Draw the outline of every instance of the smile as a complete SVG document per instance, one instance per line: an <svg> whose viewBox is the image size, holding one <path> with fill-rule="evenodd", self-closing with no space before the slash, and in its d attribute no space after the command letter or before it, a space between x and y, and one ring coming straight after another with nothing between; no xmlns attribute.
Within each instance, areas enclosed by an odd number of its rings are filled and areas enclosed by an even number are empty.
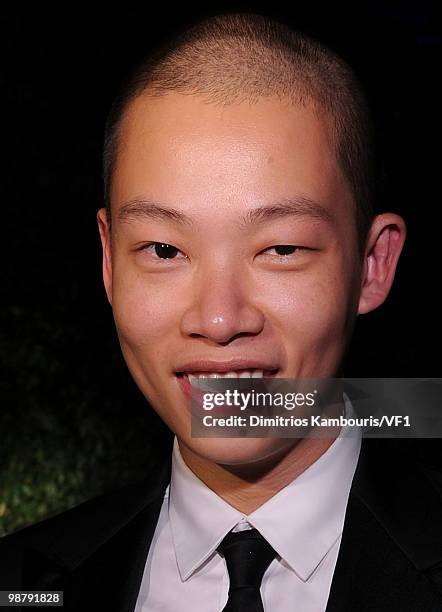
<svg viewBox="0 0 442 612"><path fill-rule="evenodd" d="M215 379L227 378L244 379L260 379L268 377L274 377L279 369L266 370L255 368L257 369L240 369L221 372L207 371L175 372L179 383L186 396L190 398L196 391L196 389L200 389L200 385L203 380L208 378Z"/></svg>
<svg viewBox="0 0 442 612"><path fill-rule="evenodd" d="M278 369L266 370L255 368L257 369L241 369L222 372L218 371L184 372L177 372L177 376L186 377L192 384L192 382L201 378L212 378L216 379L221 378L257 378L270 377L275 375Z"/></svg>

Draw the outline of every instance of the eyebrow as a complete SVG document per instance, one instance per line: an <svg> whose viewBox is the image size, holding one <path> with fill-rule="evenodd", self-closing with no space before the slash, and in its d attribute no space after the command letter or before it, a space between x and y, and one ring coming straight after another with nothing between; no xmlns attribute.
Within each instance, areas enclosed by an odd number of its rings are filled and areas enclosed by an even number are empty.
<svg viewBox="0 0 442 612"><path fill-rule="evenodd" d="M329 225L334 225L335 218L329 210L322 204L304 195L299 195L291 198L285 198L274 204L261 206L250 210L242 217L241 224L245 226L254 224L263 223L281 218L293 216L299 218L306 218L324 222Z"/></svg>
<svg viewBox="0 0 442 612"><path fill-rule="evenodd" d="M335 222L335 217L324 205L304 195L299 195L289 198L284 198L273 204L256 207L246 212L240 219L240 225L244 228L253 225L269 222L277 219L289 217L306 218L324 222L329 225L333 226ZM195 225L193 218L178 209L147 199L137 198L124 203L118 212L117 217L120 222L130 222L150 219L166 221L171 221L178 225L191 227Z"/></svg>
<svg viewBox="0 0 442 612"><path fill-rule="evenodd" d="M129 222L148 219L169 220L181 225L193 225L193 220L186 214L174 208L145 199L133 199L123 204L118 212L117 217L120 222Z"/></svg>

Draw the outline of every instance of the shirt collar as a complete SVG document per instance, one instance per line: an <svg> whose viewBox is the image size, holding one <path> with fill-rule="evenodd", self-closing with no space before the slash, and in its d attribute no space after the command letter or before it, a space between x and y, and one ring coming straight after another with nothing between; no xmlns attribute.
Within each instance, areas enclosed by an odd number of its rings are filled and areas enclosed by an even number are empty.
<svg viewBox="0 0 442 612"><path fill-rule="evenodd" d="M227 503L198 478L185 463L181 455L176 436L173 445L171 478L169 494L169 517L177 562L182 580L186 580L215 550L224 537L245 515Z"/></svg>
<svg viewBox="0 0 442 612"><path fill-rule="evenodd" d="M342 533L348 497L360 450L361 436L359 428L346 426L326 452L305 471L260 507L247 516L230 505L204 484L185 463L181 455L176 437L174 441L172 457L172 470L169 497L169 518L177 562L182 580L188 579L197 568L212 555L226 534L239 523L246 521L258 530L284 560L304 582L308 579ZM346 417L355 415L348 397L344 393Z"/></svg>

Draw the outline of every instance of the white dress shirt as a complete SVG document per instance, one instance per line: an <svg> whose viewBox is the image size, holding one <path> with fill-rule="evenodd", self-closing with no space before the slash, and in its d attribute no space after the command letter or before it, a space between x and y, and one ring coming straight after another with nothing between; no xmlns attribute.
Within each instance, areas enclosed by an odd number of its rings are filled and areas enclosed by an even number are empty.
<svg viewBox="0 0 442 612"><path fill-rule="evenodd" d="M135 612L220 612L227 602L229 581L225 560L215 549L229 531L256 528L278 554L268 567L261 584L261 593L265 612L325 612L339 549L349 492L359 455L361 440L359 429L346 427L322 456L300 475L257 509L247 516L230 505L204 484L188 467L182 458L176 438L173 445L171 482L166 490L162 507L149 552L136 605ZM349 399L344 395L346 416L354 415Z"/></svg>

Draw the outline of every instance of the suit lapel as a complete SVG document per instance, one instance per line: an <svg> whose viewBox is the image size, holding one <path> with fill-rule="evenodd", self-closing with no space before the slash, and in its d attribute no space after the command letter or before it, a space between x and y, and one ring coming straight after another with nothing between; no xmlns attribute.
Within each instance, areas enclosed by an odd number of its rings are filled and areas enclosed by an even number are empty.
<svg viewBox="0 0 442 612"><path fill-rule="evenodd" d="M442 517L440 497L425 475L425 470L415 460L411 441L406 440L364 439L362 443L361 454L351 488L340 549L326 612L342 612L351 610L385 612L393 610L418 610L435 611L441 609L442 595L437 585L442 576L439 564L442 559Z"/></svg>
<svg viewBox="0 0 442 612"><path fill-rule="evenodd" d="M145 564L157 522L163 499L159 497L135 516L93 554L71 573L64 589L65 593L65 598L69 603L68 610L76 611L88 609L95 610L114 610L120 612L133 612L141 582Z"/></svg>

